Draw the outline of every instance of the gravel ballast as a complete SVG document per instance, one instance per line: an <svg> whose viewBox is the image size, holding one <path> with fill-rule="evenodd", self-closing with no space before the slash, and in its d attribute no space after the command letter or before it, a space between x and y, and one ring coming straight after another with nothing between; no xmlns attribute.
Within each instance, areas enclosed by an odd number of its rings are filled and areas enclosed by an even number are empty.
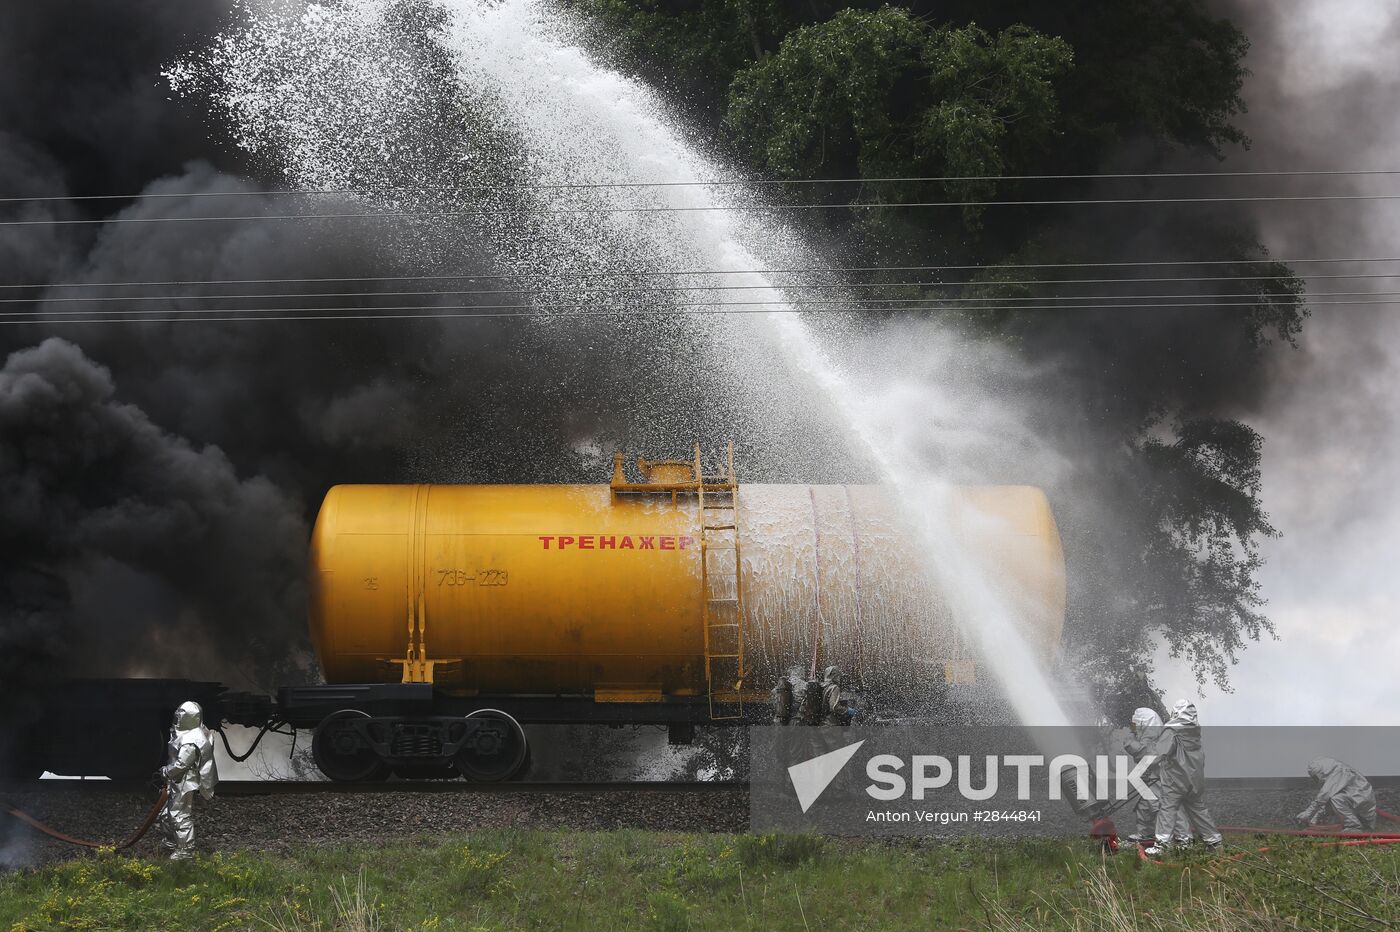
<svg viewBox="0 0 1400 932"><path fill-rule="evenodd" d="M704 789L656 788L458 790L445 788L431 792L398 790L343 792L306 790L288 794L250 794L245 787L196 806L197 843L201 852L242 849L290 850L298 846L347 843L368 844L484 829L607 831L626 828L666 832L745 832L749 825L749 792L743 785ZM41 789L32 784L0 792L1 800L72 836L99 841L124 840L140 823L156 798L153 790L92 785ZM1277 786L1228 784L1209 790L1207 799L1220 823L1283 827L1310 799L1305 780ZM0 815L0 864L11 867L47 863L80 854L82 850L43 836ZM1388 781L1377 787L1381 808L1400 812L1400 786ZM157 853L154 830L130 851L141 856ZM1119 833L1131 831L1130 816L1119 817ZM1400 831L1400 826L1382 822L1379 831Z"/></svg>
<svg viewBox="0 0 1400 932"><path fill-rule="evenodd" d="M629 828L671 832L739 832L748 829L748 790L742 787L693 791L677 790L528 791L524 790L436 792L298 792L293 794L221 795L211 802L196 800L197 845L202 852L243 848L283 849L299 845L333 843L367 843L488 828L559 829L598 831ZM2 793L0 799L69 835L100 842L127 838L148 814L156 792L88 787L47 790L26 789ZM83 850L45 837L0 815L1 844L11 862L43 863L72 856ZM155 830L130 850L138 854L155 853Z"/></svg>

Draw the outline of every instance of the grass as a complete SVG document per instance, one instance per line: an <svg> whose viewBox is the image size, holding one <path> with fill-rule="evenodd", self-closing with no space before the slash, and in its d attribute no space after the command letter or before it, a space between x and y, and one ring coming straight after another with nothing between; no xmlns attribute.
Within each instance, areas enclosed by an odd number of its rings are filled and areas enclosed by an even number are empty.
<svg viewBox="0 0 1400 932"><path fill-rule="evenodd" d="M956 842L922 845L785 836L523 832L506 830L357 847L309 846L283 854L236 852L171 863L97 852L60 865L0 876L0 929L319 930L644 929L675 930L968 928L1110 930L1385 928L1400 925L1400 846L1321 849L1300 838L1275 841L1269 854L1227 859L1198 854L1168 868L1142 863L1129 853L1105 859L1088 841Z"/></svg>

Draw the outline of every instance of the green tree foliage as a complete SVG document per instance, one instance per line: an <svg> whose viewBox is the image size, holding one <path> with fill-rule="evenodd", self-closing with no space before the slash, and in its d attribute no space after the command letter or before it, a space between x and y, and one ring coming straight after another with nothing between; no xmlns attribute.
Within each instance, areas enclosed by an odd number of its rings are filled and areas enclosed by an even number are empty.
<svg viewBox="0 0 1400 932"><path fill-rule="evenodd" d="M777 51L741 71L730 86L727 128L769 174L790 178L821 176L998 176L1042 148L1051 136L1058 116L1054 79L1069 71L1073 56L1066 42L1019 25L992 37L976 26L936 28L895 6L874 11L842 10L830 20L790 32ZM950 186L959 196L987 198L996 190L993 182L979 179Z"/></svg>
<svg viewBox="0 0 1400 932"><path fill-rule="evenodd" d="M1099 680L1112 684L1136 675L1156 636L1162 638L1171 656L1186 658L1202 684L1208 679L1228 689L1228 672L1247 640L1273 633L1272 625L1263 614L1256 574L1262 564L1259 543L1275 534L1260 501L1262 438L1249 426L1231 419L1193 418L1172 425L1152 424L1099 473L1104 502L1135 502L1137 507L1119 507L1109 528L1093 542L1094 559L1107 581L1133 580L1132 586L1088 587L1102 610L1084 613L1071 638L1071 651L1110 660Z"/></svg>
<svg viewBox="0 0 1400 932"><path fill-rule="evenodd" d="M790 27L781 0L704 0L698 3L679 3L666 0L577 0L577 6L606 27L606 45L620 47L639 71L650 81L669 87L700 110L719 109L730 81L740 70L763 56Z"/></svg>
<svg viewBox="0 0 1400 932"><path fill-rule="evenodd" d="M1123 140L1134 137L1220 155L1228 147L1247 141L1232 120L1246 109L1241 93L1246 72L1241 64L1249 41L1233 22L1213 15L1200 0L1063 0L1051 3L1028 0L920 0L909 5L916 14L933 16L941 21L974 21L991 30L1020 22L1047 34L1063 37L1075 49L1078 68L1060 85L1064 117L1063 164L1080 164L1096 158Z"/></svg>
<svg viewBox="0 0 1400 932"><path fill-rule="evenodd" d="M1066 164L1095 159L1126 138L1137 136L1217 153L1246 139L1231 120L1245 109L1241 95L1247 39L1231 21L1211 15L1199 0L907 0L893 5L929 28L975 24L993 35L1017 24L1064 41L1075 51L1078 67L1057 85L1065 143L1058 161ZM731 84L744 68L779 49L786 36L806 25L827 23L847 12L879 12L885 0L849 3L838 0L572 0L576 6L605 27L607 46L617 48L647 77L678 90L682 98L715 120L721 117Z"/></svg>
<svg viewBox="0 0 1400 932"><path fill-rule="evenodd" d="M901 9L886 8L874 13L845 9L828 22L799 29L784 40L778 52L738 74L730 88L726 125L768 171L787 178L811 177L821 173L840 174L876 165L887 165L908 158L912 134L910 124L916 108L897 98L896 88L916 79L928 29Z"/></svg>
<svg viewBox="0 0 1400 932"><path fill-rule="evenodd" d="M1261 436L1239 421L1201 418L1183 422L1169 441L1149 435L1140 444L1142 465L1157 480L1147 484L1147 514L1152 518L1143 559L1150 578L1158 581L1143 609L1151 613L1148 628L1164 632L1174 656L1188 655L1202 680L1207 673L1223 686L1227 679L1227 663L1232 662L1247 636L1256 639L1272 626L1257 610L1261 604L1255 574L1261 564L1259 541L1275 534L1259 504Z"/></svg>
<svg viewBox="0 0 1400 932"><path fill-rule="evenodd" d="M1058 106L1053 80L1070 72L1074 54L1063 39L1048 37L1024 26L1010 26L993 39L975 26L939 30L924 50L923 59L930 72L925 93L936 103L923 112L915 139L919 150L940 155L944 175L1000 175L1028 162L1043 150L1057 128ZM991 181L973 181L952 185L953 193L966 198L989 198L995 191Z"/></svg>

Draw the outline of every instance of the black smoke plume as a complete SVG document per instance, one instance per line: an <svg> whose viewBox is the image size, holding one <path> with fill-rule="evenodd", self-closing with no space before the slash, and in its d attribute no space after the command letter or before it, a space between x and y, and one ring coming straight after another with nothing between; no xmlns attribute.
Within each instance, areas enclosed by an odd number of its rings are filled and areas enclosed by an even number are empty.
<svg viewBox="0 0 1400 932"><path fill-rule="evenodd" d="M3 675L7 681L47 655L82 671L101 672L113 659L182 656L191 668L218 669L228 658L255 657L266 660L287 643L286 619L296 617L305 595L297 563L306 531L301 503L265 478L240 479L224 452L213 446L198 447L157 427L141 409L117 400L110 372L88 358L73 344L55 337L9 356L0 373L0 524L5 528L1 558L6 640ZM37 638L37 651L23 649Z"/></svg>

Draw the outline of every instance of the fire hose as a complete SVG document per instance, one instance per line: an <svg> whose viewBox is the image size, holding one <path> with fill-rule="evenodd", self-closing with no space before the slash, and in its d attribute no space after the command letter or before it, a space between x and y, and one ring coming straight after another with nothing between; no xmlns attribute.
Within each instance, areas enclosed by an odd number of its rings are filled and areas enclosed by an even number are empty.
<svg viewBox="0 0 1400 932"><path fill-rule="evenodd" d="M1349 840L1343 841L1319 842L1318 847L1381 845L1400 843L1400 836L1392 835L1356 835ZM1187 864L1158 861L1147 856L1143 847L1137 846L1137 852L1139 860L1159 866L1183 868ZM1252 850L1239 851L1225 860L1238 861L1251 854L1268 854L1272 847L1263 846Z"/></svg>
<svg viewBox="0 0 1400 932"><path fill-rule="evenodd" d="M1333 840L1316 842L1317 847L1351 847L1377 845L1400 844L1400 832L1350 832L1338 831L1342 826L1338 824L1304 829L1289 829L1247 826L1223 826L1219 829L1222 833L1281 835ZM1137 853L1140 860L1163 866L1181 867L1186 865L1161 862L1148 857L1143 846L1137 846ZM1272 850L1268 845L1251 850L1241 851L1231 856L1228 860L1238 860L1250 854L1265 854ZM1377 817L1400 824L1400 816L1383 809L1377 809Z"/></svg>
<svg viewBox="0 0 1400 932"><path fill-rule="evenodd" d="M45 835L68 844L92 849L111 847L115 850L123 850L131 847L141 840L154 824L168 798L168 788L162 788L156 801L144 820L134 833L122 843L109 845L105 843L76 838L53 828L18 808L7 806L0 808L0 813L7 815ZM241 755L234 753L225 734L222 729L214 729L219 734L230 757L236 761L242 761L251 756L266 733L270 731L281 734L289 733L279 729L280 722L270 722L260 730L245 753ZM292 735L295 740L295 731Z"/></svg>
<svg viewBox="0 0 1400 932"><path fill-rule="evenodd" d="M1288 836L1326 838L1358 838L1367 837L1400 838L1400 832L1354 832L1340 831L1339 827L1298 829L1274 828L1247 826L1220 826L1221 833L1239 834L1283 835Z"/></svg>
<svg viewBox="0 0 1400 932"><path fill-rule="evenodd" d="M1223 826L1219 829L1224 833L1241 834L1264 834L1327 838L1400 840L1400 831L1392 832L1352 832L1342 831L1342 822L1296 829L1248 826ZM1400 824L1400 817L1384 809L1377 808L1377 818Z"/></svg>
<svg viewBox="0 0 1400 932"><path fill-rule="evenodd" d="M1342 840L1318 843L1320 847L1351 846L1400 843L1400 832L1354 832L1342 831L1342 823L1297 828L1283 828L1229 825L1219 827L1222 833L1237 834L1278 835ZM1113 805L1094 811L1088 837L1100 843L1110 853L1116 853L1119 849L1117 832L1110 815L1130 800L1121 800ZM1400 817L1388 810L1377 808L1377 818L1400 824ZM1149 860L1144 853L1144 843L1136 845L1140 859ZM1243 852L1230 859L1235 859L1251 852ZM1269 851L1267 847L1256 849L1261 853Z"/></svg>
<svg viewBox="0 0 1400 932"><path fill-rule="evenodd" d="M96 842L72 837L49 826L23 811L13 807L6 807L0 811L48 836L71 845L94 849L106 847L111 847L115 850L124 850L136 844L149 830L155 822L168 797L168 789L162 788L154 805L134 834L121 843L109 845L103 842Z"/></svg>

